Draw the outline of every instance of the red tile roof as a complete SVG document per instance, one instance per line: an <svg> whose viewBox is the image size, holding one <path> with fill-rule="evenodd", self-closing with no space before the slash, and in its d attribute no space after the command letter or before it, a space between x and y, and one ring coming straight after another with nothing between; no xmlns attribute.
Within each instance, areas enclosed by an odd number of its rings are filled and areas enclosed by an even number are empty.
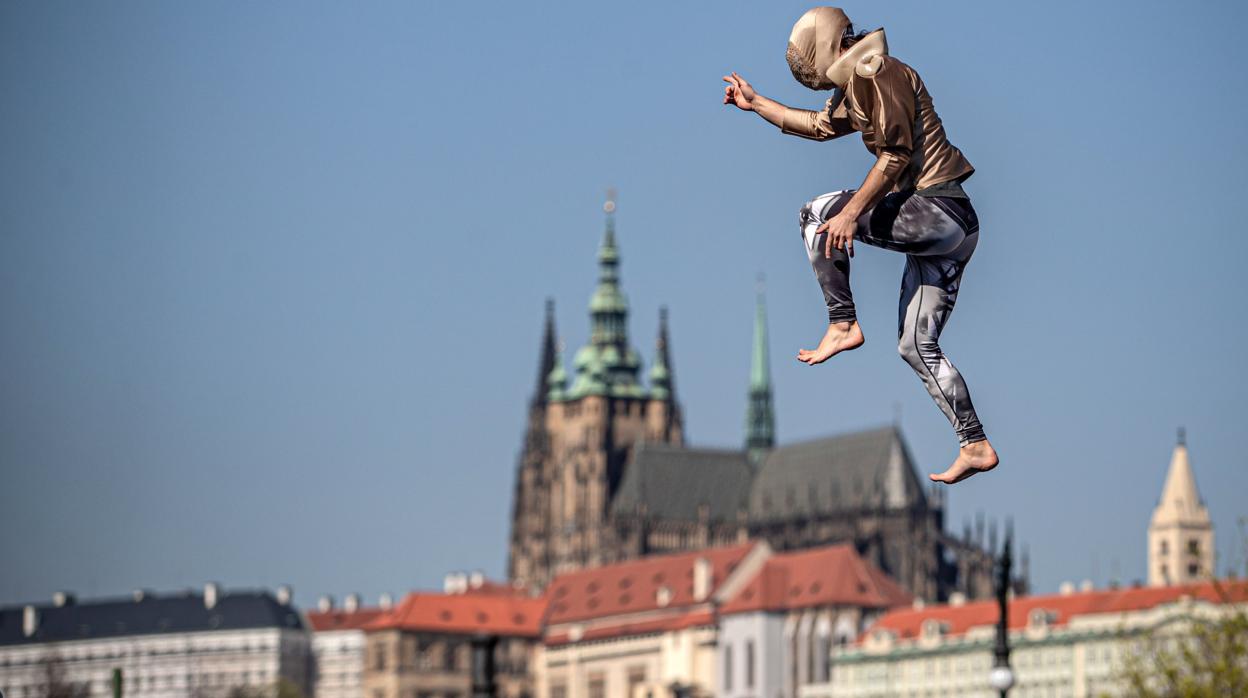
<svg viewBox="0 0 1248 698"><path fill-rule="evenodd" d="M325 631L360 629L384 614L385 610L378 608L365 608L350 612L341 609L324 612L307 612L306 616L313 630L318 632Z"/></svg>
<svg viewBox="0 0 1248 698"><path fill-rule="evenodd" d="M696 610L672 616L642 621L627 622L603 627L592 627L583 631L578 641L589 641L679 630L693 627L713 625L715 621L714 614L708 610ZM572 636L568 630L549 634L544 639L544 644L550 648L573 643Z"/></svg>
<svg viewBox="0 0 1248 698"><path fill-rule="evenodd" d="M876 567L865 562L850 545L834 545L808 550L778 554L768 559L763 568L752 580L721 608L721 613L728 614L763 610L774 611L829 605L850 605L880 609L911 604L913 598L895 582Z"/></svg>
<svg viewBox="0 0 1248 698"><path fill-rule="evenodd" d="M464 634L485 633L516 637L536 637L540 635L546 603L544 599L494 591L483 593L470 592L451 594L423 592L410 593L391 611L365 626L366 631L397 629Z"/></svg>
<svg viewBox="0 0 1248 698"><path fill-rule="evenodd" d="M751 542L736 545L683 553L649 557L561 574L548 587L546 594L549 604L547 624L558 624L670 608L679 608L695 604L693 584L695 561L705 557L710 563L712 572L710 590L712 594L756 544ZM665 587L670 591L670 601L661 607L657 598L660 589Z"/></svg>
<svg viewBox="0 0 1248 698"><path fill-rule="evenodd" d="M1009 603L1009 628L1020 629L1026 626L1032 611L1039 609L1052 613L1049 625L1066 625L1073 617L1090 614L1117 613L1142 610L1178 600L1184 596L1215 603L1222 602L1224 593L1234 602L1248 602L1248 581L1224 581L1219 583L1221 594L1212 582L1168 587L1151 587L1097 590L1066 595L1047 595L1016 598ZM912 638L918 636L925 621L936 620L947 624L946 634L959 635L974 627L994 625L997 621L997 606L995 601L978 601L960 606L941 605L917 609L896 610L882 615L867 633L882 629L894 631L901 638Z"/></svg>

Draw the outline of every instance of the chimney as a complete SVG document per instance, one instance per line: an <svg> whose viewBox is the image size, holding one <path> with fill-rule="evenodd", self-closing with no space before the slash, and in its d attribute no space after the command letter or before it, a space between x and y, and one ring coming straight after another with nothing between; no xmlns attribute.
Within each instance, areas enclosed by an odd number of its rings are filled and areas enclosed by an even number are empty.
<svg viewBox="0 0 1248 698"><path fill-rule="evenodd" d="M1075 589L1074 583L1069 581L1065 581L1060 584L1059 589L1059 594L1062 596L1069 596L1073 594Z"/></svg>
<svg viewBox="0 0 1248 698"><path fill-rule="evenodd" d="M1094 590L1094 585L1091 580L1085 579L1080 584L1078 589L1082 592L1090 592Z"/></svg>
<svg viewBox="0 0 1248 698"><path fill-rule="evenodd" d="M284 606L287 606L291 604L293 599L293 588L289 585L279 585L276 591L276 598L279 603Z"/></svg>
<svg viewBox="0 0 1248 698"><path fill-rule="evenodd" d="M348 613L354 613L358 611L360 603L360 596L356 593L351 593L344 598L343 610Z"/></svg>
<svg viewBox="0 0 1248 698"><path fill-rule="evenodd" d="M74 605L76 601L76 597L73 593L66 591L58 591L53 594L53 605L58 608Z"/></svg>
<svg viewBox="0 0 1248 698"><path fill-rule="evenodd" d="M693 587L694 601L699 602L704 601L710 594L712 578L712 567L709 559L702 557L698 557L694 563L694 576Z"/></svg>
<svg viewBox="0 0 1248 698"><path fill-rule="evenodd" d="M329 595L324 595L319 597L317 607L319 612L323 613L327 613L334 610L334 598Z"/></svg>
<svg viewBox="0 0 1248 698"><path fill-rule="evenodd" d="M388 610L392 608L393 604L393 599L390 593L384 591L379 598L379 605L381 609Z"/></svg>
<svg viewBox="0 0 1248 698"><path fill-rule="evenodd" d="M967 600L966 594L962 592L954 592L950 594L948 602L951 607L959 607L964 606Z"/></svg>
<svg viewBox="0 0 1248 698"><path fill-rule="evenodd" d="M219 584L214 582L210 582L205 584L203 591L203 601L206 609L212 610L217 604L219 600L219 593L220 591Z"/></svg>
<svg viewBox="0 0 1248 698"><path fill-rule="evenodd" d="M444 578L444 593L449 594L454 594L461 593L467 589L467 577L466 573L459 571L454 571L446 574Z"/></svg>
<svg viewBox="0 0 1248 698"><path fill-rule="evenodd" d="M150 598L155 598L155 592L147 589L137 588L132 591L132 597L135 603L139 603Z"/></svg>
<svg viewBox="0 0 1248 698"><path fill-rule="evenodd" d="M474 589L478 589L482 587L486 578L482 571L477 570L472 572L469 576L468 583L469 588Z"/></svg>
<svg viewBox="0 0 1248 698"><path fill-rule="evenodd" d="M38 629L38 623L39 619L36 607L32 605L26 605L23 609L23 633L24 637L32 637Z"/></svg>

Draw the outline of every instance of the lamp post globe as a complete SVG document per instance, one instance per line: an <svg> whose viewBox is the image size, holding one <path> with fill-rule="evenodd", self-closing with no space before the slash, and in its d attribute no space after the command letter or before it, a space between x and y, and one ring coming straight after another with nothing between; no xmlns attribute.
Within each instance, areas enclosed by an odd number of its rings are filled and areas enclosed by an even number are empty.
<svg viewBox="0 0 1248 698"><path fill-rule="evenodd" d="M989 676L989 682L991 687L1003 694L1014 686L1015 682L1015 677L1010 667L1006 666L999 666L992 669Z"/></svg>

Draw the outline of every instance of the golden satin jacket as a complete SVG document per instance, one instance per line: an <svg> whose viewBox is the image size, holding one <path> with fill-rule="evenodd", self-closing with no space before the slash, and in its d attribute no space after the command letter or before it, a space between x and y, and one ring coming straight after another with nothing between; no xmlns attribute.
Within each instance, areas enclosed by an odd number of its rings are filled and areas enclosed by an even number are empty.
<svg viewBox="0 0 1248 698"><path fill-rule="evenodd" d="M781 128L784 133L821 141L840 137L855 131L860 132L865 146L878 159L875 167L894 180L893 191L921 189L949 181L963 181L974 172L974 168L959 150L949 142L925 85L915 70L898 59L880 54L858 63L842 91L837 90L822 111L787 108Z"/></svg>

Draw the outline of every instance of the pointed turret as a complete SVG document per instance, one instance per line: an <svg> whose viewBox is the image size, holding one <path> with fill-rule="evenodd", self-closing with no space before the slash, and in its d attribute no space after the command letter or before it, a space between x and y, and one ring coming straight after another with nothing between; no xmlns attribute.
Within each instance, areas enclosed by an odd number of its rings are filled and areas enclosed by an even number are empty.
<svg viewBox="0 0 1248 698"><path fill-rule="evenodd" d="M567 378L563 363L563 344L560 340L556 349L552 370L549 372L546 383L548 391L547 395L547 399L552 402L563 400L566 396L567 382Z"/></svg>
<svg viewBox="0 0 1248 698"><path fill-rule="evenodd" d="M588 395L609 395L615 397L645 397L645 392L637 378L641 364L639 354L628 345L627 330L628 303L619 286L619 255L615 240L614 201L609 199L604 206L607 216L605 233L598 253L599 281L590 303L592 326L590 343L578 351L574 360L576 378L567 397L573 399Z"/></svg>
<svg viewBox="0 0 1248 698"><path fill-rule="evenodd" d="M1149 584L1156 586L1188 583L1202 580L1214 572L1214 544L1211 519L1198 491L1194 474L1189 459L1185 431L1180 428L1169 466L1160 500L1153 513L1149 531Z"/></svg>
<svg viewBox="0 0 1248 698"><path fill-rule="evenodd" d="M745 445L752 459L757 460L767 450L774 446L775 438L775 427L772 389L770 371L765 307L761 277L760 279L756 307L753 347L749 385Z"/></svg>
<svg viewBox="0 0 1248 698"><path fill-rule="evenodd" d="M545 324L539 352L539 362L536 385L531 400L532 406L539 406L545 403L550 392L550 387L548 381L557 360L556 335L554 309L554 299L548 298L545 303Z"/></svg>
<svg viewBox="0 0 1248 698"><path fill-rule="evenodd" d="M651 399L662 400L674 400L675 391L669 351L668 322L668 310L665 306L660 308L660 317L658 337L656 343L655 359L649 374L650 393Z"/></svg>

